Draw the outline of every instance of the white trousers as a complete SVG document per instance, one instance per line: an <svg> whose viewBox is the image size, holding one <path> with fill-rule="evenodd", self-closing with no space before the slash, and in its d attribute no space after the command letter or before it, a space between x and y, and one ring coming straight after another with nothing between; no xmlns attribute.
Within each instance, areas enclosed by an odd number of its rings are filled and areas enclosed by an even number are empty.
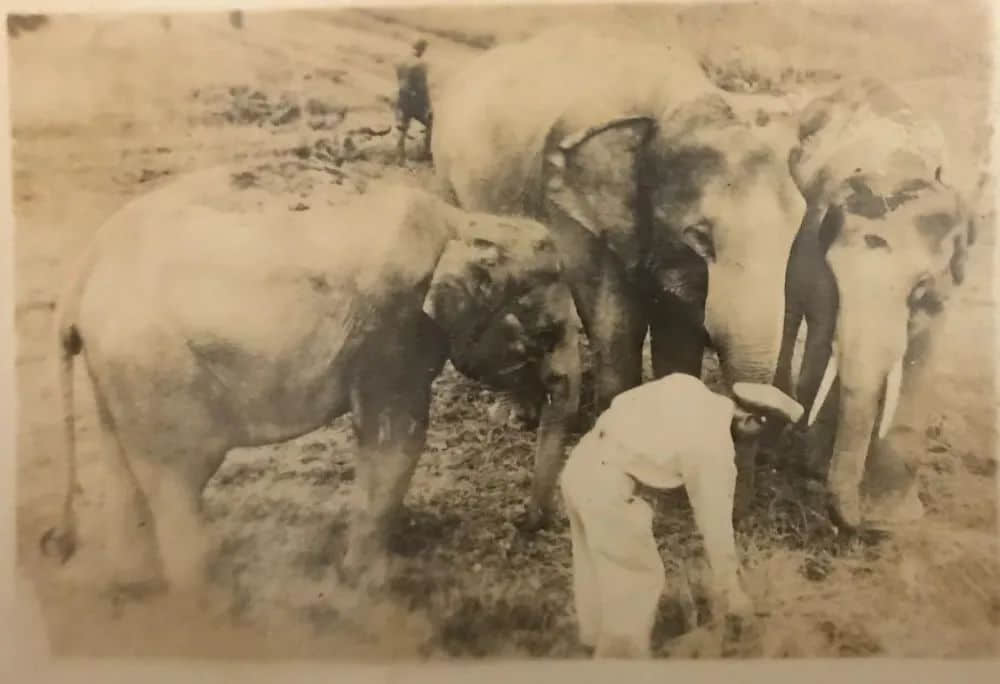
<svg viewBox="0 0 1000 684"><path fill-rule="evenodd" d="M637 482L619 467L613 457L614 443L593 433L586 435L570 455L561 476L561 491L571 527L574 599L581 643L594 648L595 658L633 658L649 656L651 634L660 597L665 586L665 570L652 530L653 509L634 494ZM735 485L735 463L722 468L706 460L690 469L685 484L713 573L713 589L728 611L747 612L750 603L740 586L732 520L732 504Z"/></svg>

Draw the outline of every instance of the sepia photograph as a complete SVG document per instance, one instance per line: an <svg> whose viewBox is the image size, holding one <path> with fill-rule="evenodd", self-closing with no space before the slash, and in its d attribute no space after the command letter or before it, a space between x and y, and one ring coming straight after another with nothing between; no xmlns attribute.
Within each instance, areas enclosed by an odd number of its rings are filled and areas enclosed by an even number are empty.
<svg viewBox="0 0 1000 684"><path fill-rule="evenodd" d="M37 613L38 651L54 658L415 664L522 661L765 661L775 659L992 659L1000 656L994 171L994 4L986 0L762 0L755 2L464 3L423 4L146 8L5 13L11 218L12 434L14 594Z"/></svg>

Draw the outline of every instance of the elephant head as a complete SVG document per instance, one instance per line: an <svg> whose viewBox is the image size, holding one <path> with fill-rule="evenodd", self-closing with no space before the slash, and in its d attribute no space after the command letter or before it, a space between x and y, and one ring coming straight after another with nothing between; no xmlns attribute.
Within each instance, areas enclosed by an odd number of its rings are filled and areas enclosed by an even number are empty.
<svg viewBox="0 0 1000 684"><path fill-rule="evenodd" d="M542 525L549 514L554 484L562 463L568 424L578 410L581 373L576 316L571 294L561 277L560 266L553 243L544 227L530 220L471 214L469 220L497 222L497 241L450 242L437 267L423 308L442 328L449 340L449 358L460 373L499 390L509 392L538 420L538 441L533 491L524 522L529 528Z"/></svg>
<svg viewBox="0 0 1000 684"><path fill-rule="evenodd" d="M783 121L745 121L720 93L712 91L672 107L658 117L638 116L615 119L582 131L558 131L559 145L548 156L548 199L563 213L605 242L618 257L631 281L640 283L652 301L666 304L673 313L668 337L686 324L707 338L718 353L727 381L771 382L780 346L784 304L784 267L806 206L788 171L787 156L793 142L794 129Z"/></svg>
<svg viewBox="0 0 1000 684"><path fill-rule="evenodd" d="M810 414L810 422L816 418L836 377L840 380L841 396L829 478L836 513L850 526L860 524L859 488L870 447L889 432L899 400L904 366L914 361L908 354L909 341L920 335L946 302L951 288L963 281L968 246L974 234L960 195L940 180L940 168L929 177L855 174L838 187L818 226L818 243L836 280L838 293L833 351Z"/></svg>

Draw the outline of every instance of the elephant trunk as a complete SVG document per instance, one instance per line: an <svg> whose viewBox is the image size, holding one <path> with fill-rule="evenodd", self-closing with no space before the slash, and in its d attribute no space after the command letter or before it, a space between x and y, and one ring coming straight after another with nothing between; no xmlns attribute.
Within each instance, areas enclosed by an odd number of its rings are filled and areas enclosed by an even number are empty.
<svg viewBox="0 0 1000 684"><path fill-rule="evenodd" d="M770 384L774 377L781 345L784 316L784 270L761 267L751 262L736 264L714 262L709 267L705 323L711 342L717 353L726 385L730 388L737 382ZM738 520L745 518L751 509L755 488L757 441L737 443L736 458L737 477L733 503L733 519Z"/></svg>
<svg viewBox="0 0 1000 684"><path fill-rule="evenodd" d="M525 521L526 529L536 529L545 525L552 515L554 493L564 460L566 444L571 423L577 416L579 409L580 386L582 374L577 337L574 328L570 327L554 351L545 362L542 371L542 379L546 391L539 422L532 491Z"/></svg>
<svg viewBox="0 0 1000 684"><path fill-rule="evenodd" d="M784 315L784 271L773 269L713 264L709 270L709 289L706 304L706 328L718 355L727 386L739 382L772 383L780 350Z"/></svg>
<svg viewBox="0 0 1000 684"><path fill-rule="evenodd" d="M885 437L891 427L900 394L904 356L907 344L907 321L905 304L886 301L879 307L878 301L858 293L854 297L842 285L840 311L837 322L836 346L814 405L813 418L821 405L835 375L840 377L840 398L838 422L828 477L828 482L836 513L849 527L860 524L860 488L872 441Z"/></svg>

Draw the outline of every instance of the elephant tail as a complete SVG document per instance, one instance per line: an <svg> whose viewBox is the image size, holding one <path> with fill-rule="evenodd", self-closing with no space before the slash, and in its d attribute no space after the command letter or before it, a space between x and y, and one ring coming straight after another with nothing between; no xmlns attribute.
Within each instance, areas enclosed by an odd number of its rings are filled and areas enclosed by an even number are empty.
<svg viewBox="0 0 1000 684"><path fill-rule="evenodd" d="M43 555L58 558L61 564L67 562L77 550L77 521L73 506L74 496L80 488L77 474L74 405L74 358L83 350L83 341L78 329L74 323L65 324L60 320L57 325L58 384L63 433L62 438L63 459L66 465L65 480L66 487L62 513L62 521L59 526L48 529L40 538L40 545Z"/></svg>

